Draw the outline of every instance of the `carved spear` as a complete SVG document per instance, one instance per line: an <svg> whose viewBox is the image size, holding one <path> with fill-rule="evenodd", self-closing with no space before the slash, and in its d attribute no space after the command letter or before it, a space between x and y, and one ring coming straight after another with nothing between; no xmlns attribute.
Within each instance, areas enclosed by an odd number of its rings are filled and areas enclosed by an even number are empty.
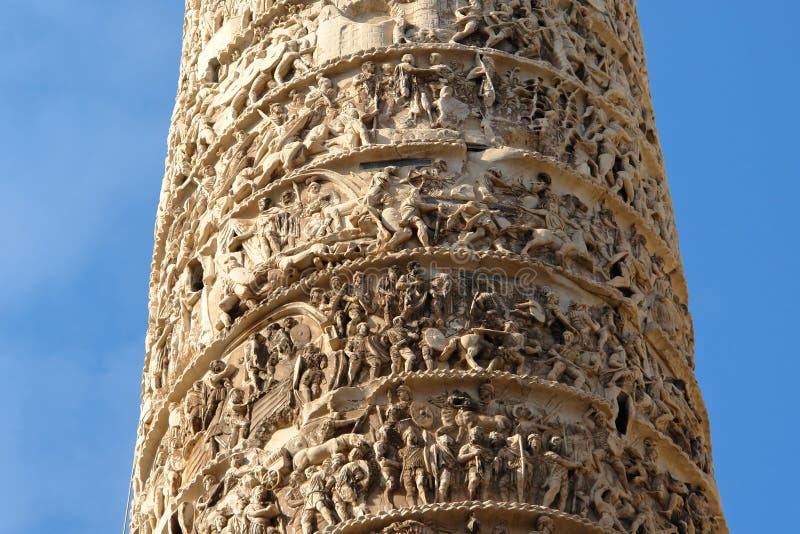
<svg viewBox="0 0 800 534"><path fill-rule="evenodd" d="M519 502L524 502L524 490L526 482L526 476L527 468L526 470L525 452L524 448L523 441L521 434L517 434L518 438L518 442L520 465L520 480L517 481L518 499Z"/></svg>

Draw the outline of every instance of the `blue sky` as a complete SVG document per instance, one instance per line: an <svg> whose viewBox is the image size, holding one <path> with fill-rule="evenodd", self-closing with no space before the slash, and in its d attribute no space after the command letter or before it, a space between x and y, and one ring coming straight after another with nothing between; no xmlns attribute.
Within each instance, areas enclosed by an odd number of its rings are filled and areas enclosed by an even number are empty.
<svg viewBox="0 0 800 534"><path fill-rule="evenodd" d="M177 0L71 0L3 0L0 26L5 62L0 71L1 242L4 257L0 264L0 363L6 375L0 390L0 470L1 534L120 532L137 421L153 225L163 167L166 135L176 88L183 3ZM768 532L786 525L794 506L799 418L795 409L799 353L795 339L798 296L796 216L800 174L794 162L798 79L794 23L800 18L800 4L786 1L639 0L639 8L645 39L657 118L677 217L697 336L698 375L711 416L717 477L732 532Z"/></svg>

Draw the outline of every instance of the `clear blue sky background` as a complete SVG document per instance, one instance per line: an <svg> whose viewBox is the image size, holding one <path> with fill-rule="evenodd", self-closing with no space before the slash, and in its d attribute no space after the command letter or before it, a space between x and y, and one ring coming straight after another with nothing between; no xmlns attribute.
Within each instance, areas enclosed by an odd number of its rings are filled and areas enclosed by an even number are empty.
<svg viewBox="0 0 800 534"><path fill-rule="evenodd" d="M0 68L0 177L0 251L0 369L4 370L0 393L0 533L103 533L120 532L137 422L153 224L162 173L166 137L176 86L183 4L180 0L3 0L0 22L4 64ZM794 521L798 459L798 349L797 203L800 192L797 157L798 98L797 22L800 18L800 1L640 0L639 5L649 62L658 125L666 158L696 325L698 375L711 416L717 476L731 530L738 533L781 531Z"/></svg>

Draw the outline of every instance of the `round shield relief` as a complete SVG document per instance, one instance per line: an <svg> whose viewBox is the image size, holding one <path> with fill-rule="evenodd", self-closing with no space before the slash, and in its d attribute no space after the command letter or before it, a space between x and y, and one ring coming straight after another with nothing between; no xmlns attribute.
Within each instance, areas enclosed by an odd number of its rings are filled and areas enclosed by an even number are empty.
<svg viewBox="0 0 800 534"><path fill-rule="evenodd" d="M290 336L295 346L302 346L310 342L312 333L308 325L301 323L299 323L293 327L290 332Z"/></svg>
<svg viewBox="0 0 800 534"><path fill-rule="evenodd" d="M447 340L445 336L439 329L433 328L428 328L423 331L423 340L430 348L436 351L443 351L447 343Z"/></svg>

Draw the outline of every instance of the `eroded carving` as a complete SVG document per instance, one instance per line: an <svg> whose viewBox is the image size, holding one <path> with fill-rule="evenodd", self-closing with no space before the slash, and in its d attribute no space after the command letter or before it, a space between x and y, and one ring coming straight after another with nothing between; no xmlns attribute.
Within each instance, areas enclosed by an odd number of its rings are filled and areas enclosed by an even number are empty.
<svg viewBox="0 0 800 534"><path fill-rule="evenodd" d="M692 376L693 340L670 202L649 96L643 50L634 5L626 0L316 0L232 0L216 2L192 0L187 6L180 84L158 217L142 410L130 530L138 534L274 534L338 532L514 534L572 532L725 532L713 479L705 409Z"/></svg>

